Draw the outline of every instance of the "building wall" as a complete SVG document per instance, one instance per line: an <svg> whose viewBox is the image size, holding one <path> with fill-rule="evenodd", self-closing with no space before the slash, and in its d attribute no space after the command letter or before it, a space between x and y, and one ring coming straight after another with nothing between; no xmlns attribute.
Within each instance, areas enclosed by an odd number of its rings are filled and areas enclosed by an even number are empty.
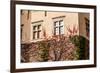
<svg viewBox="0 0 100 73"><path fill-rule="evenodd" d="M42 30L45 30L46 32L46 37L49 38L53 36L54 32L54 22L59 20L63 20L64 22L64 33L67 37L69 35L69 31L68 33L67 28L71 28L72 30L73 26L77 26L75 27L79 28L78 19L78 13L74 13L62 12L49 12L51 11L47 12L46 11L46 15L45 15L45 11L34 11L36 12L32 11L31 12L31 17L32 15L31 22L33 22L43 20L42 25ZM31 41L33 41L32 36L32 34L31 35ZM34 25L36 24L32 24L30 25ZM43 34L42 37L43 38L44 38ZM79 34L79 33L80 32L76 33ZM32 33L32 30L31 32Z"/></svg>
<svg viewBox="0 0 100 73"><path fill-rule="evenodd" d="M28 14L28 10L24 10L24 11L22 11L22 13L21 13L22 15L21 15L21 25L24 25L22 26L22 42L24 43L25 42L25 43L30 41L30 33L29 32L30 32L30 28L31 26L30 25L31 25L31 21L30 21L31 20L31 16L30 13ZM29 15L29 16L28 16Z"/></svg>
<svg viewBox="0 0 100 73"><path fill-rule="evenodd" d="M79 35L79 34L85 37L86 37L86 33L85 28L87 26L83 25L85 24L84 16L85 17L89 18L89 14L82 13L78 13L64 12L60 12L46 11L47 12L43 11L30 11L28 14L28 11L27 10L23 10L24 15L20 16L22 17L21 22L21 24L24 24L22 36L22 41L27 42L33 42L35 41L44 39L43 32L44 30L46 33L46 37L49 38L53 36L54 32L54 22L59 20L63 20L64 22L64 33L67 37L68 36L71 34L69 33L67 28L69 28L73 30L73 26L74 27L78 29L78 32L75 34ZM33 29L32 27L33 25L37 25L38 24L34 22L38 22L39 20L39 23L37 23L42 25L42 30L41 39L33 40L33 33L31 32L33 32L32 28ZM27 19L27 16L29 15L29 19ZM79 31L80 29L80 33Z"/></svg>
<svg viewBox="0 0 100 73"><path fill-rule="evenodd" d="M67 37L69 33L68 34L67 27L71 27L70 28L74 26L72 25L76 25L78 28L78 14L77 13L73 13L59 12L48 12L48 15L46 19L45 25L46 31L47 29L48 36L52 36L53 34L54 27L53 29L54 25L54 21L63 20L64 22L64 33ZM54 18L56 19L51 19ZM57 17L58 17L58 18L57 19ZM60 17L62 18L59 18ZM50 32L50 30L51 30L51 31Z"/></svg>

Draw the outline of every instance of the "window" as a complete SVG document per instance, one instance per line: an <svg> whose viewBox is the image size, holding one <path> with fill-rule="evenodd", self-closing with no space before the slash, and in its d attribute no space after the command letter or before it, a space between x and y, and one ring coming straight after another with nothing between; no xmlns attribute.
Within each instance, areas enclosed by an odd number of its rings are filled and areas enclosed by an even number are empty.
<svg viewBox="0 0 100 73"><path fill-rule="evenodd" d="M63 20L58 21L54 22L54 35L60 35L64 34L64 25Z"/></svg>
<svg viewBox="0 0 100 73"><path fill-rule="evenodd" d="M85 19L86 29L86 36L89 37L89 21L86 17Z"/></svg>
<svg viewBox="0 0 100 73"><path fill-rule="evenodd" d="M41 25L40 24L38 25L33 26L33 39L37 39L41 38Z"/></svg>
<svg viewBox="0 0 100 73"><path fill-rule="evenodd" d="M23 28L24 24L22 24L21 27L21 41L22 39L23 34L22 36L23 33Z"/></svg>

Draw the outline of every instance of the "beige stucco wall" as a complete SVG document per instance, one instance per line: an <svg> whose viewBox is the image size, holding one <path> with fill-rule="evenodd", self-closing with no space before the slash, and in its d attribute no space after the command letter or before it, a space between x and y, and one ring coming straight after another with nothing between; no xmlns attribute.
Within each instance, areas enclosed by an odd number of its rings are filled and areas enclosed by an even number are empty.
<svg viewBox="0 0 100 73"><path fill-rule="evenodd" d="M31 11L31 16L33 17L31 18L31 22L40 21L40 20L43 20L43 23L42 23L42 29L45 29L47 35L47 37L51 37L52 36L54 31L53 30L54 30L54 21L61 20L63 19L64 22L64 33L66 35L70 34L67 32L67 27L69 27L72 28L75 24L77 27L80 27L78 26L79 24L78 24L78 13L68 13L68 12L51 12L49 11L49 12L47 12L47 16L45 16L45 12L44 11L35 11L35 12L34 11ZM64 16L60 18L52 19L56 17ZM31 36L31 40L34 40L32 39L32 36ZM32 25L35 25L35 24L32 24ZM31 34L31 35L33 35ZM32 31L31 31L32 32ZM42 37L43 37L43 36Z"/></svg>
<svg viewBox="0 0 100 73"><path fill-rule="evenodd" d="M21 25L25 25L23 27L22 40L22 42L29 42L30 40L30 35L29 31L30 33L30 29L31 25L30 27L31 23L31 20L30 22L31 16L29 13L29 18L27 18L28 12L27 10L24 10L21 16Z"/></svg>
<svg viewBox="0 0 100 73"><path fill-rule="evenodd" d="M44 21L39 23L42 25L42 31L41 38L42 39L44 38L43 34L43 30L45 29L47 37L49 37L53 36L54 30L53 32L54 28L54 21L61 20L65 21L64 22L64 33L67 37L69 34L69 33L67 29L67 28L71 28L71 30L74 26L80 30L80 32L78 31L77 34L78 36L79 34L80 33L80 35L87 37L85 36L86 34L85 28L84 21L85 23L84 18L85 17L89 18L89 15L88 14L80 13L63 12L57 12L47 11L46 17L45 15L45 11L30 11L30 15L28 20L27 18L27 14L28 14L27 10L25 11L24 9L24 15L21 16L21 24L24 24L22 39L24 42L31 42L35 41L40 40L40 39L34 40L33 41L33 37L32 28L33 30L32 26L37 24L34 23L34 22L43 20ZM80 28L79 26L80 24Z"/></svg>
<svg viewBox="0 0 100 73"><path fill-rule="evenodd" d="M73 13L59 12L48 12L47 18L45 23L45 27L47 31L49 36L53 35L52 31L53 33L54 21L61 20L65 21L64 22L64 33L66 36L68 32L67 31L67 27L73 27L73 26L75 23L77 27L78 23L78 19L77 21L78 17L78 14L77 13ZM63 16L65 17L54 19L51 18L60 17L61 16ZM51 30L51 31L50 32L50 30Z"/></svg>

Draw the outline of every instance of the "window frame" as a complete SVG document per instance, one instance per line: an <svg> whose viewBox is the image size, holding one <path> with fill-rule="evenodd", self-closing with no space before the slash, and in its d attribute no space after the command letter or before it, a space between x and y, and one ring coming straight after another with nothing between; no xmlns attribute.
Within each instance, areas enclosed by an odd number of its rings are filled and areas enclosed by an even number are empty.
<svg viewBox="0 0 100 73"><path fill-rule="evenodd" d="M33 28L32 31L33 37L32 35L33 39L33 40L38 39L42 38L40 37L41 33L39 32L43 32L42 31L41 27L39 30L39 26L42 27L41 24L36 24L38 25L33 25L32 28ZM34 29L35 26L36 29ZM35 33L35 34L34 35L34 33ZM39 35L39 33L40 33L40 34Z"/></svg>
<svg viewBox="0 0 100 73"><path fill-rule="evenodd" d="M42 28L43 24L43 20L41 20L37 21L31 22L31 40L34 41L32 40L37 40L42 38L42 35L41 37L43 30ZM40 38L38 38L34 39L33 36L33 26L41 26L41 27L39 31L40 32L41 29L41 31ZM38 28L37 27L37 29L38 29ZM36 32L37 32L37 31L36 30Z"/></svg>
<svg viewBox="0 0 100 73"><path fill-rule="evenodd" d="M62 19L54 21L53 26L54 24L54 35L60 35L64 35L64 21L65 20ZM56 28L58 28L58 34L56 32ZM62 34L61 31L61 26L63 29ZM62 22L63 22L63 25L59 24ZM57 27L56 24L56 23L58 23Z"/></svg>

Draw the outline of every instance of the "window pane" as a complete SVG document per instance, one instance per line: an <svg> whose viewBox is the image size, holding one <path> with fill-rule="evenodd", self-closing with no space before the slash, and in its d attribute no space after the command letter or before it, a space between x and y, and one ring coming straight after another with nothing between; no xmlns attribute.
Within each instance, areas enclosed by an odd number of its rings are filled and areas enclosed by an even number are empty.
<svg viewBox="0 0 100 73"><path fill-rule="evenodd" d="M42 32L40 30L39 34L39 38L42 38Z"/></svg>
<svg viewBox="0 0 100 73"><path fill-rule="evenodd" d="M38 25L38 30L41 30L41 25Z"/></svg>
<svg viewBox="0 0 100 73"><path fill-rule="evenodd" d="M59 28L57 26L55 29L55 35L59 35Z"/></svg>
<svg viewBox="0 0 100 73"><path fill-rule="evenodd" d="M64 24L62 19L61 21L59 21L60 26L63 26Z"/></svg>
<svg viewBox="0 0 100 73"><path fill-rule="evenodd" d="M41 31L38 31L37 34L37 38L40 38Z"/></svg>
<svg viewBox="0 0 100 73"><path fill-rule="evenodd" d="M59 26L59 22L57 22L59 21L55 22L54 26L55 24L55 27L57 27Z"/></svg>
<svg viewBox="0 0 100 73"><path fill-rule="evenodd" d="M64 34L64 27L62 25L59 29L59 31L60 33L58 34Z"/></svg>
<svg viewBox="0 0 100 73"><path fill-rule="evenodd" d="M37 32L33 32L33 39L37 39Z"/></svg>
<svg viewBox="0 0 100 73"><path fill-rule="evenodd" d="M35 30L36 32L37 28L36 26L35 26L33 26L33 30Z"/></svg>

